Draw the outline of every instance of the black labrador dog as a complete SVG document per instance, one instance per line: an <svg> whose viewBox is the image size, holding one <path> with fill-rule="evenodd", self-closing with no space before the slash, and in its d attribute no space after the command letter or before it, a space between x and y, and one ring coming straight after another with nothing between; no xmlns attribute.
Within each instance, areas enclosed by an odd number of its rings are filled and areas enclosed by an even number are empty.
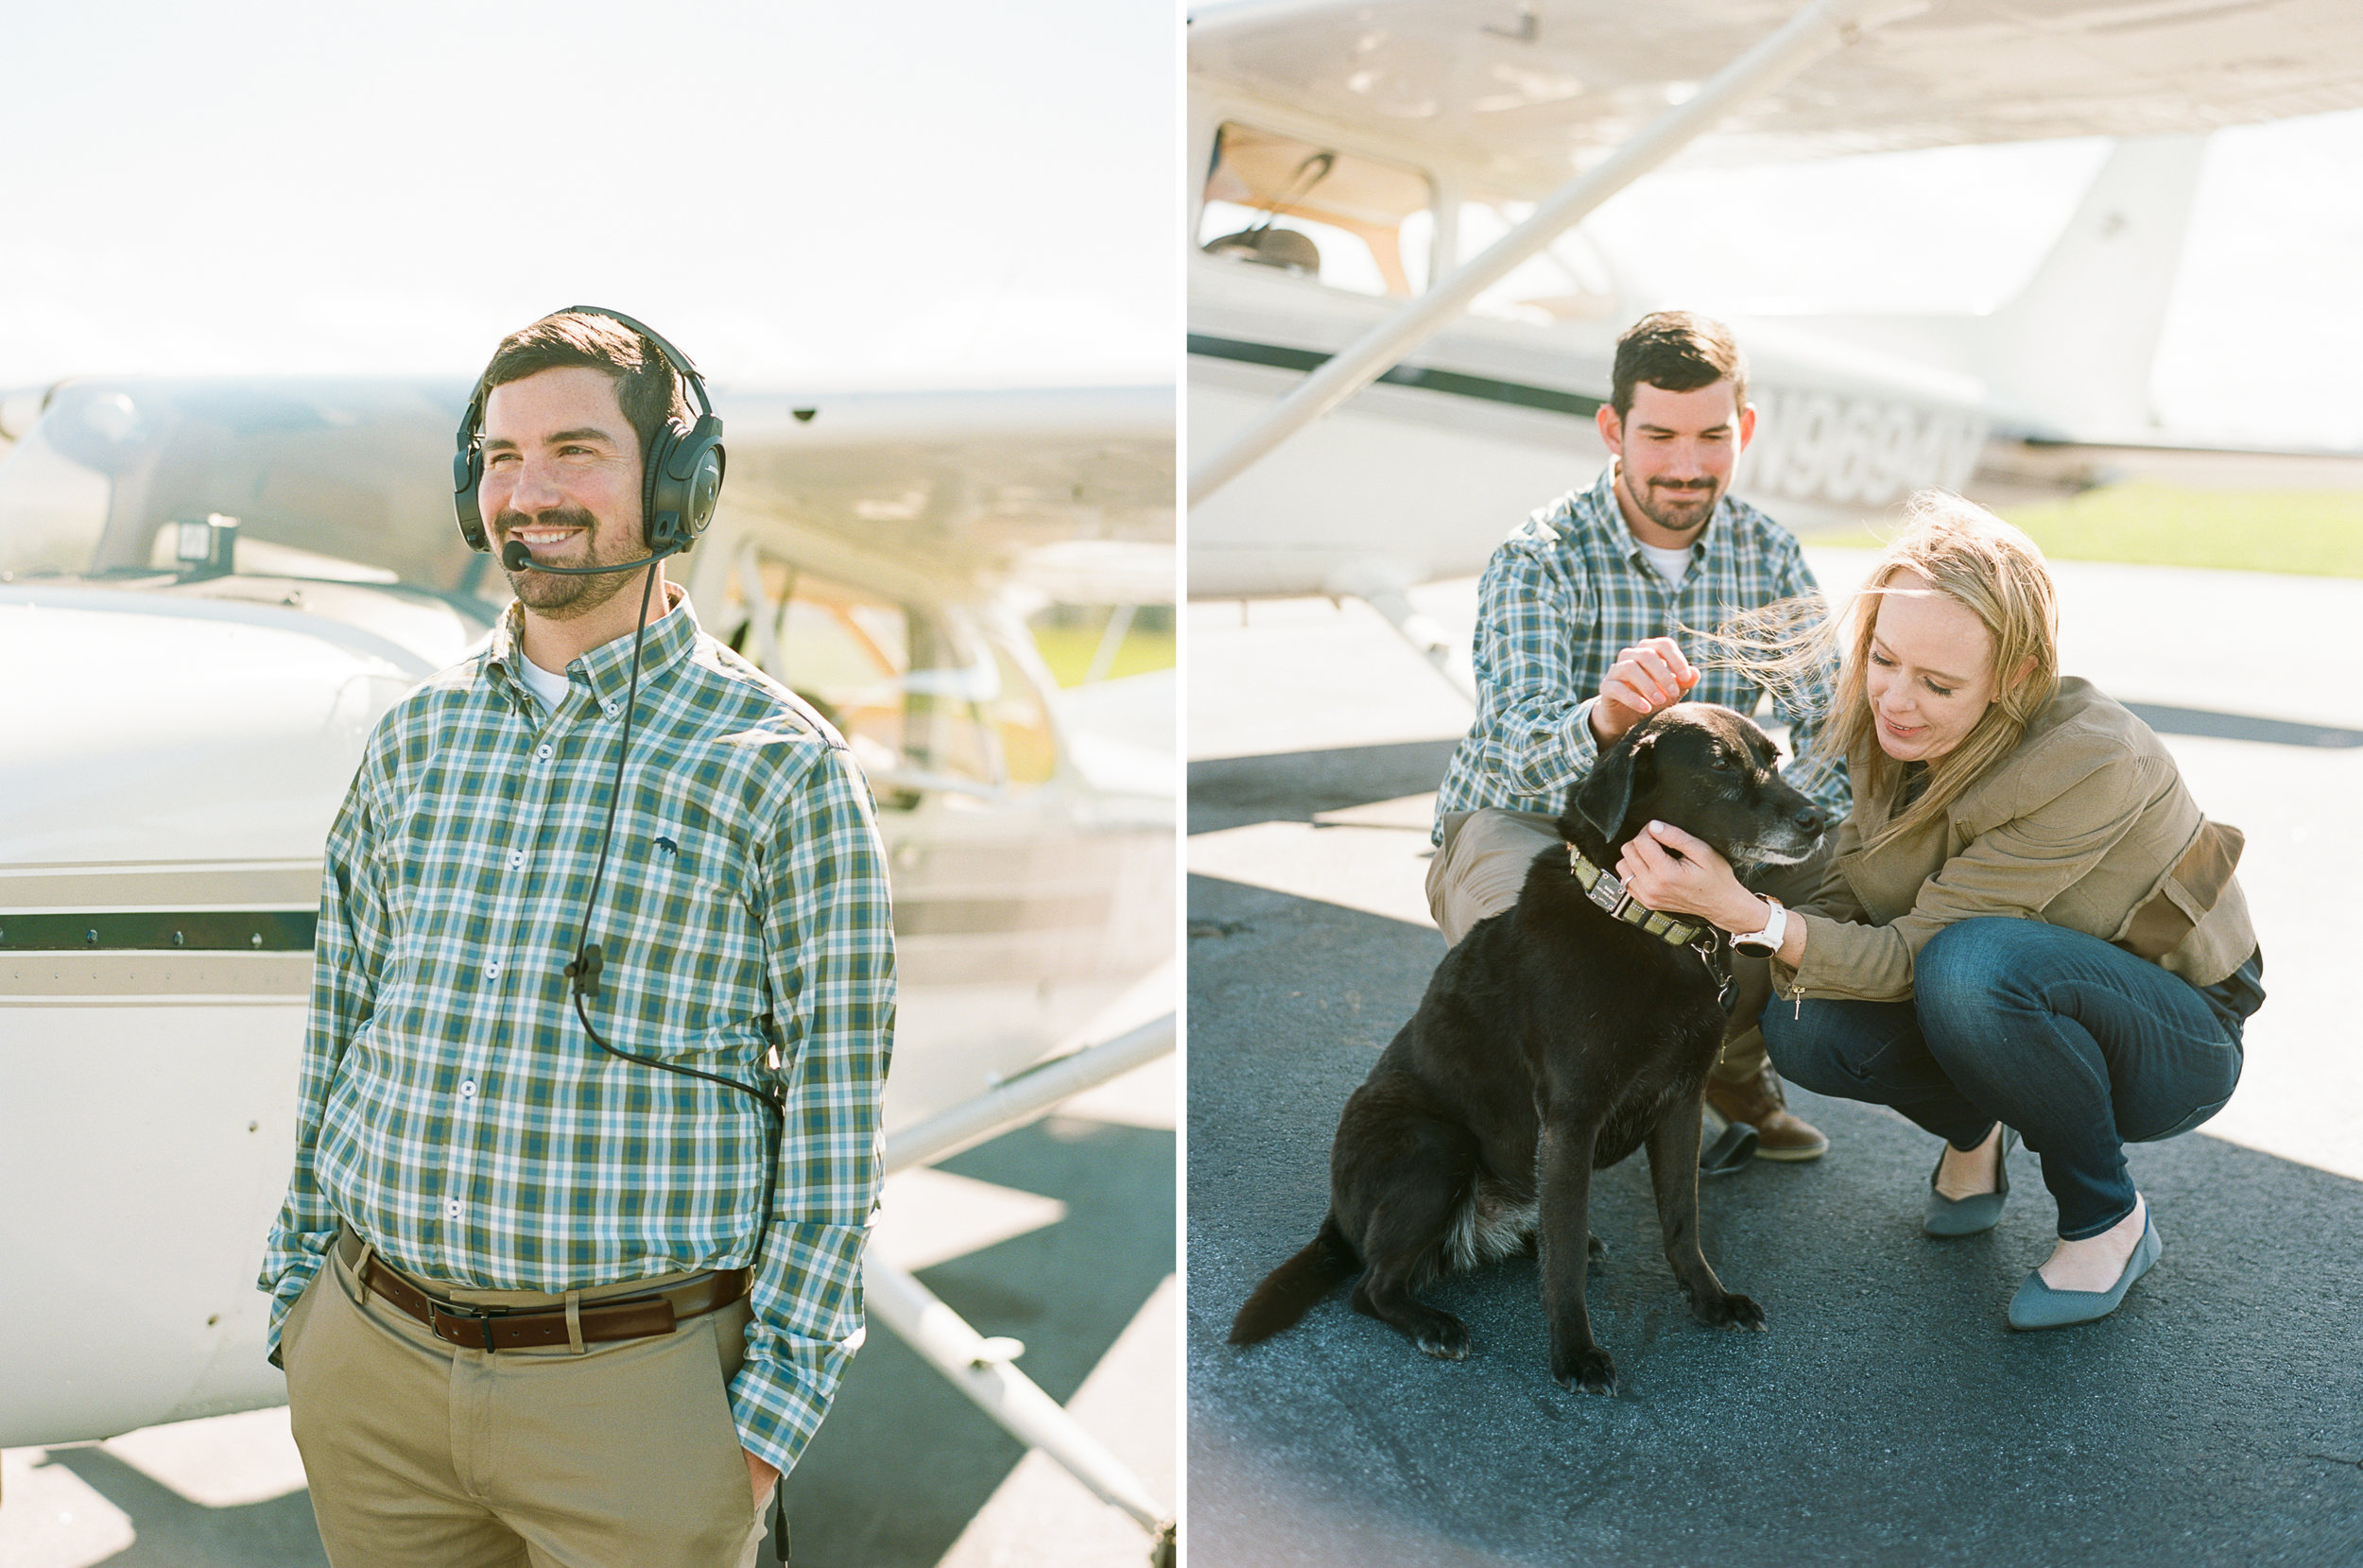
<svg viewBox="0 0 2363 1568"><path fill-rule="evenodd" d="M1236 1316L1231 1342L1250 1344L1292 1326L1334 1285L1360 1269L1352 1305L1398 1328L1428 1354L1457 1360L1470 1349L1466 1325L1415 1294L1444 1271L1499 1260L1536 1244L1555 1379L1597 1394L1614 1392L1614 1362L1593 1339L1585 1302L1590 1176L1647 1146L1665 1254L1697 1318L1707 1324L1762 1329L1765 1315L1751 1298L1725 1290L1699 1248L1697 1188L1702 1087L1724 1033L1728 938L1699 922L1670 932L1628 904L1620 920L1613 869L1625 843L1653 818L1686 829L1744 871L1804 859L1827 825L1826 815L1778 776L1774 747L1753 723L1727 707L1682 702L1653 715L1618 740L1570 795L1557 827L1568 847L1537 855L1513 908L1480 922L1443 957L1418 1009L1345 1106L1332 1151L1332 1208L1316 1240L1266 1279ZM1577 857L1613 874L1587 893Z"/></svg>

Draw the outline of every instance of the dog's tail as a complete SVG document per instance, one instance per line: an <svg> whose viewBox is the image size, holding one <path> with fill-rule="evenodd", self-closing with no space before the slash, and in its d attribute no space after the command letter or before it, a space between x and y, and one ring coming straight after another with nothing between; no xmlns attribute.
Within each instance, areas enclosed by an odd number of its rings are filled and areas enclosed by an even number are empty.
<svg viewBox="0 0 2363 1568"><path fill-rule="evenodd" d="M1267 1277L1237 1314L1229 1340L1236 1346L1259 1342L1296 1324L1325 1294L1358 1269L1361 1259L1333 1217L1328 1217L1314 1241Z"/></svg>

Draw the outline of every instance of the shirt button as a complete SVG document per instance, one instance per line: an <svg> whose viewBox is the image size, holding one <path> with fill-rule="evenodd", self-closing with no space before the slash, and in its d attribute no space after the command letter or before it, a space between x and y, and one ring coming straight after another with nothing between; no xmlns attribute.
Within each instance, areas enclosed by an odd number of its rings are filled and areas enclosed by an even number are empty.
<svg viewBox="0 0 2363 1568"><path fill-rule="evenodd" d="M486 979L498 979L502 966L500 960L495 959L487 963L484 973Z"/></svg>
<svg viewBox="0 0 2363 1568"><path fill-rule="evenodd" d="M545 743L538 746L536 753L537 760L545 762L549 760L554 752L551 745Z"/></svg>
<svg viewBox="0 0 2363 1568"><path fill-rule="evenodd" d="M464 1099L473 1098L476 1092L476 1086L474 1080L463 1080L459 1086L459 1094Z"/></svg>
<svg viewBox="0 0 2363 1568"><path fill-rule="evenodd" d="M447 1200L444 1206L444 1215L447 1219L457 1221L461 1217L461 1204L457 1198Z"/></svg>
<svg viewBox="0 0 2363 1568"><path fill-rule="evenodd" d="M621 711L621 703L615 700L610 699L604 703L604 710L608 716L616 716Z"/></svg>
<svg viewBox="0 0 2363 1568"><path fill-rule="evenodd" d="M522 869L525 862L525 853L521 850L511 850L509 858L509 865L511 870Z"/></svg>

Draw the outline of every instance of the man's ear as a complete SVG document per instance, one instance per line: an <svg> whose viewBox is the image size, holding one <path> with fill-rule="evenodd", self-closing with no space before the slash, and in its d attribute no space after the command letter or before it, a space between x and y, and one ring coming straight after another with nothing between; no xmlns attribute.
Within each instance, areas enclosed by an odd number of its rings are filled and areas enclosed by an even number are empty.
<svg viewBox="0 0 2363 1568"><path fill-rule="evenodd" d="M1622 457L1622 421L1612 403L1602 403L1595 412L1595 425L1603 442L1613 457Z"/></svg>
<svg viewBox="0 0 2363 1568"><path fill-rule="evenodd" d="M1744 452L1752 440L1757 422L1757 409L1751 403L1741 409L1738 418L1737 439L1737 451Z"/></svg>
<svg viewBox="0 0 2363 1568"><path fill-rule="evenodd" d="M1636 789L1648 789L1655 782L1654 746L1658 737L1653 732L1615 746L1603 755L1569 802L1572 813L1593 827L1609 844L1615 844Z"/></svg>

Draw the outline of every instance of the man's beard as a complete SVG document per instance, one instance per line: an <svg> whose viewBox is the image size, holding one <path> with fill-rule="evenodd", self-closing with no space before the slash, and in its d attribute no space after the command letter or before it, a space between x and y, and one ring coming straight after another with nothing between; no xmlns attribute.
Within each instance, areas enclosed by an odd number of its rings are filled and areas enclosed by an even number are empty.
<svg viewBox="0 0 2363 1568"><path fill-rule="evenodd" d="M1720 485L1713 479L1680 486L1652 482L1634 488L1628 474L1626 490L1642 514L1658 526L1677 534L1700 527L1712 514L1716 501L1719 498Z"/></svg>
<svg viewBox="0 0 2363 1568"><path fill-rule="evenodd" d="M571 619L591 612L617 595L635 575L626 571L587 577L557 576L529 569L506 574L518 599L537 613L550 620ZM564 562L571 566L598 566L631 559L632 552L612 553L601 548L598 530L591 514L581 508L560 508L529 516L512 508L504 508L494 520L494 538L505 542L520 528L535 526L565 526L580 528L591 543L588 560Z"/></svg>

